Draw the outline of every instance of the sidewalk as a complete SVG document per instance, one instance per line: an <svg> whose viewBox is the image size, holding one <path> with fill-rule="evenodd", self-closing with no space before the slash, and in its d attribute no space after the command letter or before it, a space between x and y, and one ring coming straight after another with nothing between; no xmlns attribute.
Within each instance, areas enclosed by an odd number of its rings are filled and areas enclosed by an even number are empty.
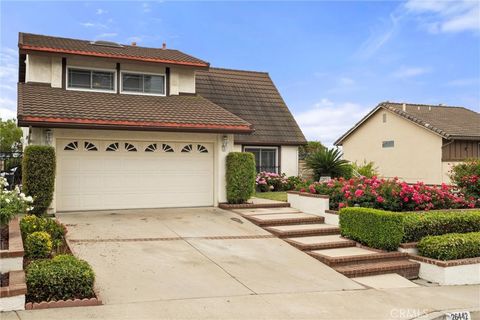
<svg viewBox="0 0 480 320"><path fill-rule="evenodd" d="M379 290L374 289L349 291L248 295L242 296L143 302L124 304L114 304L95 307L55 309L30 311L24 311L2 315L2 320L32 320L49 319L53 320L76 319L111 319L120 320L133 319L137 320L144 319L410 319L442 310L464 309L480 309L480 286L447 286L443 287L422 287Z"/></svg>

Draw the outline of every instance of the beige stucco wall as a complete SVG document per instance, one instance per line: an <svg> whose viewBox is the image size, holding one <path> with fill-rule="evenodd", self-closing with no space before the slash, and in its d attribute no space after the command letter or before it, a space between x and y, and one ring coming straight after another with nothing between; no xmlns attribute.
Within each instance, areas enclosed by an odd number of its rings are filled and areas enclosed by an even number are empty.
<svg viewBox="0 0 480 320"><path fill-rule="evenodd" d="M142 141L152 141L197 142L214 143L214 202L216 205L220 202L226 202L226 183L225 179L226 163L226 155L234 149L233 138L232 134L227 134L228 140L226 149L222 151L223 134L189 133L157 132L128 131L118 130L96 130L74 129L62 129L56 128L52 130L52 146L56 147L56 139L81 139L104 140L119 140ZM37 128L33 128L30 134L31 144L38 144L43 145L47 144L45 137L45 129ZM55 198L51 206L50 210L55 213Z"/></svg>
<svg viewBox="0 0 480 320"><path fill-rule="evenodd" d="M59 56L55 56L43 54L27 54L26 65L26 82L32 82L51 83L53 87L62 87L62 58ZM121 71L144 72L162 74L166 74L166 65L162 64L141 62L134 63L130 62L117 61L111 59L77 56L67 58L67 67L79 67L115 70L117 62L121 62ZM180 93L195 93L195 69L186 67L170 67L170 95L177 95Z"/></svg>
<svg viewBox="0 0 480 320"><path fill-rule="evenodd" d="M363 124L343 142L344 158L353 162L374 161L383 177L397 177L408 182L414 183L418 181L422 181L428 184L438 184L444 181L444 176L441 159L442 138L435 134L408 121L393 113L380 109ZM394 148L382 148L382 141L394 140ZM383 112L387 114L387 120L384 124L382 117Z"/></svg>
<svg viewBox="0 0 480 320"><path fill-rule="evenodd" d="M298 147L296 146L281 146L280 158L281 169L282 173L284 173L288 176L298 176Z"/></svg>

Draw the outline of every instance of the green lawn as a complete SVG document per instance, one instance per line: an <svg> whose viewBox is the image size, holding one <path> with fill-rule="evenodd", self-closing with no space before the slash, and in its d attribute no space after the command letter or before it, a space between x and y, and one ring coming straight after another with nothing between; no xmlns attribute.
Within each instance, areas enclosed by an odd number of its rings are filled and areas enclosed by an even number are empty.
<svg viewBox="0 0 480 320"><path fill-rule="evenodd" d="M287 202L287 193L285 192L256 192L254 196L258 198L268 199L273 200Z"/></svg>

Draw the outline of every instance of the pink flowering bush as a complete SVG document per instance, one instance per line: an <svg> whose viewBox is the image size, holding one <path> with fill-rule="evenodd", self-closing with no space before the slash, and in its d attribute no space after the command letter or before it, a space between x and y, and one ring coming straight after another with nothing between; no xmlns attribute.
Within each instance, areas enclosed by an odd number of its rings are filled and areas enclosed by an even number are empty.
<svg viewBox="0 0 480 320"><path fill-rule="evenodd" d="M480 206L480 159L471 159L459 164L455 165L452 169L450 173L450 178L467 197L471 198L476 200L478 206Z"/></svg>
<svg viewBox="0 0 480 320"><path fill-rule="evenodd" d="M330 198L330 208L334 210L338 210L344 207L349 207L356 206L374 208L392 211L413 211L439 209L462 208L472 208L476 206L476 200L471 197L465 197L464 194L450 186L443 184L440 186L428 186L420 182L412 185L398 180L397 178L391 179L380 179L375 176L371 178L364 177L347 179L342 178L334 179L327 182L316 182L309 185L297 188L300 191L328 195Z"/></svg>
<svg viewBox="0 0 480 320"><path fill-rule="evenodd" d="M287 177L285 173L281 174L274 173L270 172L261 172L257 174L256 181L257 190L261 192L276 191L286 191L295 189L297 185L301 184L301 179L295 176Z"/></svg>

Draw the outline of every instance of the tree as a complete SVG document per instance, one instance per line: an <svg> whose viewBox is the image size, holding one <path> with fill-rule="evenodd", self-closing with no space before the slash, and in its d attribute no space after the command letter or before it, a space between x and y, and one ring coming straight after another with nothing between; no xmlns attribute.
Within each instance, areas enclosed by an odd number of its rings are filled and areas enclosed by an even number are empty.
<svg viewBox="0 0 480 320"><path fill-rule="evenodd" d="M21 141L23 134L21 128L18 128L15 121L11 119L4 121L0 118L0 152L9 152L18 151L20 147Z"/></svg>
<svg viewBox="0 0 480 320"><path fill-rule="evenodd" d="M326 148L325 147L320 141L308 141L306 145L303 145L299 147L299 159L305 159L310 155L314 153L318 152Z"/></svg>
<svg viewBox="0 0 480 320"><path fill-rule="evenodd" d="M321 176L340 177L350 178L352 174L352 167L349 162L349 161L342 159L343 153L339 149L333 148L329 149L324 147L322 150L316 152L309 155L306 159L306 163L309 168L313 170L314 174L314 179L319 180Z"/></svg>

